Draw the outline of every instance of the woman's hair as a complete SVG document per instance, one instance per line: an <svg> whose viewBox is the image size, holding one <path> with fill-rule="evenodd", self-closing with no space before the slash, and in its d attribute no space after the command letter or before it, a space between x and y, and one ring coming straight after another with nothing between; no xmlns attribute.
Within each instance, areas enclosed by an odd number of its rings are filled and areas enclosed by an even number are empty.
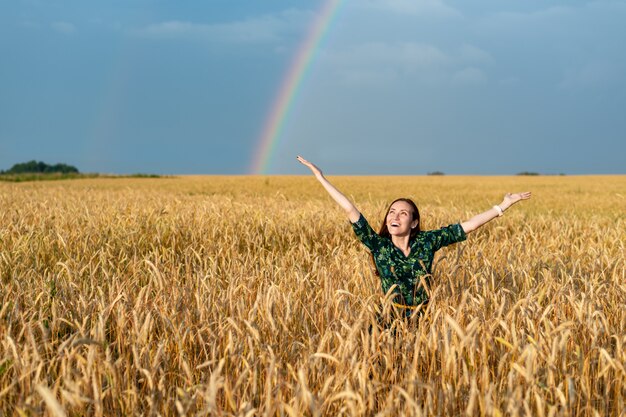
<svg viewBox="0 0 626 417"><path fill-rule="evenodd" d="M420 215L419 211L415 203L411 199L407 198L398 198L392 202L388 207L385 213L380 230L378 234L382 237L386 238L391 239L391 235L388 229L387 223L386 219L390 209L396 202L401 201L408 203L412 209L411 217L412 215L411 221L418 220L417 226L411 230L410 235L410 239L412 239L420 232L421 228L420 229L421 224ZM374 266L375 275L379 275L375 262L373 254L371 255Z"/></svg>

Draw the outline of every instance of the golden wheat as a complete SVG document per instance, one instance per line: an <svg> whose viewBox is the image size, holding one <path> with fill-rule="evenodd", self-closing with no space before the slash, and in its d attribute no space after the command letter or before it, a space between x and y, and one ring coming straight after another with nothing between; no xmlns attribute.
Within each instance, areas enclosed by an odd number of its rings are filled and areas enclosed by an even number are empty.
<svg viewBox="0 0 626 417"><path fill-rule="evenodd" d="M410 196L418 202L426 229L462 220L492 206L507 191L532 190L533 197L468 237L468 241L440 251L433 272L435 285L429 308L418 323L395 320L389 330L374 326L378 311L390 311L365 250L355 238L344 215L312 177L190 177L159 179L96 179L49 183L0 184L0 274L2 295L0 309L0 415L134 415L301 416L368 415L567 416L626 415L626 295L625 250L626 176L600 177L339 177L333 179L377 228L387 203L397 196Z"/></svg>

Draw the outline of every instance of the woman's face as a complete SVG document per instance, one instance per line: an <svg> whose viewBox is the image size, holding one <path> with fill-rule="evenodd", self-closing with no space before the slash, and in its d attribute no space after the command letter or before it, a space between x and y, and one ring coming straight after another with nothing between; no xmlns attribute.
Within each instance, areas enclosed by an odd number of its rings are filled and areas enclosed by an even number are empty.
<svg viewBox="0 0 626 417"><path fill-rule="evenodd" d="M418 220L413 220L413 209L411 205L404 201L397 201L391 206L387 215L386 220L387 227L391 235L401 236L410 235L411 229L417 226Z"/></svg>

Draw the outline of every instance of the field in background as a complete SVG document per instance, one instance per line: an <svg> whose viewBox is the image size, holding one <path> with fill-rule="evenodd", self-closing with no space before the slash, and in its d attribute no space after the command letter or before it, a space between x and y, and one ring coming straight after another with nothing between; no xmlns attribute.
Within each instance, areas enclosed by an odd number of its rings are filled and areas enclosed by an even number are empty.
<svg viewBox="0 0 626 417"><path fill-rule="evenodd" d="M356 239L344 215L311 176L301 177L190 177L151 179L92 179L45 183L0 183L0 415L209 415L226 416L370 415L565 416L626 415L626 177L338 177L330 179L352 199L376 229L390 200L404 195L416 199L426 229L461 221L500 202L505 191L533 191L533 199L519 204L459 244L440 250L434 273L434 291L429 308L418 325L396 321L392 329L368 331L378 309L389 310L364 248Z"/></svg>

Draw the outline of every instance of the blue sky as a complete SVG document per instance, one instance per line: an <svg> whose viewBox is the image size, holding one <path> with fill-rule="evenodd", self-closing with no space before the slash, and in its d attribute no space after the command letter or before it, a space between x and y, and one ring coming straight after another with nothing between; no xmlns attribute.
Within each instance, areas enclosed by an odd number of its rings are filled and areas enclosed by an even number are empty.
<svg viewBox="0 0 626 417"><path fill-rule="evenodd" d="M514 174L525 170L551 174L626 174L626 1L394 0L344 0L300 88L271 161L269 174L307 174L294 158L299 153L321 166L329 174L423 174L437 170L450 174ZM72 164L84 172L184 174L247 174L265 121L292 60L323 2L315 0L219 0L178 2L150 0L91 2L72 0L19 0L0 3L0 170L31 159Z"/></svg>

